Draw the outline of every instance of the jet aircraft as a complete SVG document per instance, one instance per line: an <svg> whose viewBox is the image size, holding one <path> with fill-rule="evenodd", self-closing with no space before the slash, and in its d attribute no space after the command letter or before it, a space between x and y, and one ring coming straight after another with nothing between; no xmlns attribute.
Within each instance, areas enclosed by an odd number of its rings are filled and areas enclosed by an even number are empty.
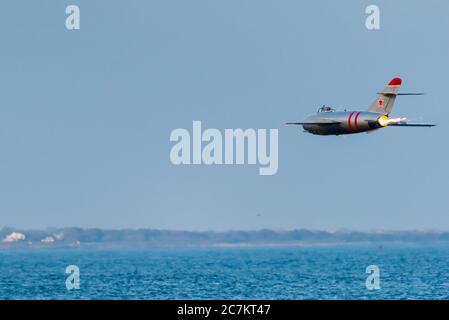
<svg viewBox="0 0 449 320"><path fill-rule="evenodd" d="M370 106L367 111L350 111L336 112L333 108L326 106L319 108L317 114L308 117L300 122L288 122L287 125L302 125L305 131L317 135L338 135L368 132L389 126L406 127L432 127L436 124L420 123L411 123L407 122L406 118L390 118L390 114L392 110L397 96L412 95L422 95L422 93L398 93L400 87L403 81L399 78L395 78L390 81L385 89L379 93L377 97Z"/></svg>

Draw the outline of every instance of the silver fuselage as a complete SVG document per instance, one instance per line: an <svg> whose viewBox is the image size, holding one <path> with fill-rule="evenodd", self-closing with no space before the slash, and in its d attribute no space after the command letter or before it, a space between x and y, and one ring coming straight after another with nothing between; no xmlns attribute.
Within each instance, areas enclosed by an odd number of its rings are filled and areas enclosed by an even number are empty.
<svg viewBox="0 0 449 320"><path fill-rule="evenodd" d="M377 120L382 116L382 114L373 112L361 111L347 111L343 112L321 112L310 116L304 120L303 128L310 133L320 135L337 135L359 133L374 130L382 127ZM311 124L307 124L308 121Z"/></svg>

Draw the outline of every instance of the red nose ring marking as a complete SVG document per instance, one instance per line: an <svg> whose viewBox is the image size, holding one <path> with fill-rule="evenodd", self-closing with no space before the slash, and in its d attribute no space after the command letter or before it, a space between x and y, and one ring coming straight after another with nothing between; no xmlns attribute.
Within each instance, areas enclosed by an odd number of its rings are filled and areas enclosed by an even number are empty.
<svg viewBox="0 0 449 320"><path fill-rule="evenodd" d="M351 131L352 130L353 130L351 122L351 119L354 113L355 112L351 112L348 118L348 125Z"/></svg>

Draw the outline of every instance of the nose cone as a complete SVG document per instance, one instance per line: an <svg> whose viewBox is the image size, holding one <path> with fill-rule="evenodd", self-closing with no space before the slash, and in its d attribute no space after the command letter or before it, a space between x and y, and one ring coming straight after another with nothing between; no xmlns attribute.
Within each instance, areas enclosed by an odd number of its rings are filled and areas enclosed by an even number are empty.
<svg viewBox="0 0 449 320"><path fill-rule="evenodd" d="M316 116L314 115L312 115L307 117L301 122L306 123L311 123L316 122ZM310 124L303 124L302 126L305 131L309 131L310 132L311 128L312 130L314 126Z"/></svg>

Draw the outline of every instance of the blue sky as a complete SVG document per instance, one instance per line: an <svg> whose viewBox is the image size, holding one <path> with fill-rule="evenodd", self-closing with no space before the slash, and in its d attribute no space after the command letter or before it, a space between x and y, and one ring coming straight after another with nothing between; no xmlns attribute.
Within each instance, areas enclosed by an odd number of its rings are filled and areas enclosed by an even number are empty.
<svg viewBox="0 0 449 320"><path fill-rule="evenodd" d="M4 1L0 18L1 51L0 76L0 225L34 228L65 226L116 228L154 228L200 230L313 228L318 229L428 229L449 230L448 195L447 191L449 151L447 145L449 50L449 3L445 1L236 1L179 0L123 1L27 1ZM279 170L275 176L259 176L257 166L173 166L170 161L170 132L176 128L191 128L193 120L201 120L204 128L279 128ZM425 97L398 97L393 114L419 121L435 122L440 125L432 129L410 128L386 128L375 133L341 137L322 137L305 134L298 128L283 126L286 121L303 119L324 103L339 108L365 110L388 81L397 75L403 79L402 91L424 91ZM371 32L365 28L365 7L370 4L379 5L381 12L381 30ZM81 11L81 30L69 31L65 28L65 6L78 4Z"/></svg>

